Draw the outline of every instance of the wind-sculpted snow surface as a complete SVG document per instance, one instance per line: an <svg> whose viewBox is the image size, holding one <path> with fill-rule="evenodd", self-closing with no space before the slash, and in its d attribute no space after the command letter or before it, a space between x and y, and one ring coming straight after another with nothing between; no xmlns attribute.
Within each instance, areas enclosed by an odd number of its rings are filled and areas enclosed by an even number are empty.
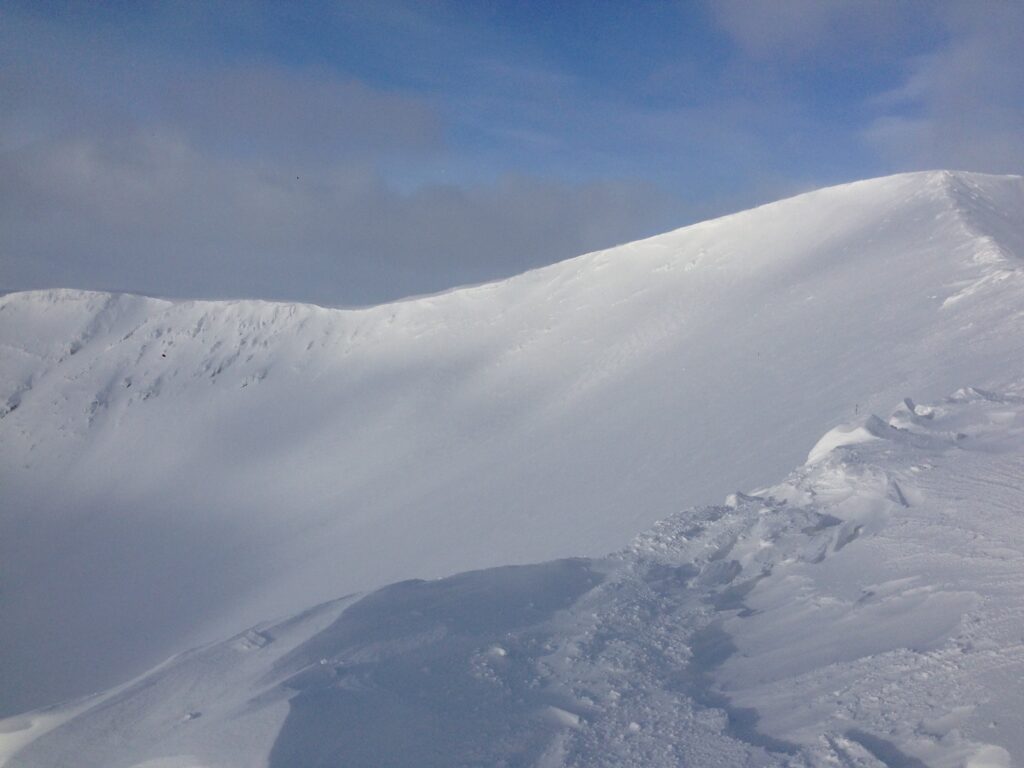
<svg viewBox="0 0 1024 768"><path fill-rule="evenodd" d="M231 640L183 654L120 690L58 710L0 722L10 768L64 765L117 767L328 766L779 766L891 768L1004 768L1024 762L1024 432L1024 386L998 393L966 389L933 406L905 401L888 420L873 417L826 434L805 465L775 486L670 516L614 556L477 571L435 581L412 581L322 606L281 625L255 628ZM10 757L20 733L23 750Z"/></svg>
<svg viewBox="0 0 1024 768"><path fill-rule="evenodd" d="M541 269L505 281L357 311L259 302L174 302L131 296L53 290L0 297L0 716L119 684L170 654L336 596L415 577L612 551L684 503L712 503L734 488L757 487L785 474L823 430L856 414L882 410L910 391L930 400L968 382L996 390L1018 375L1024 347L1024 179L938 172L898 176L827 189Z"/></svg>

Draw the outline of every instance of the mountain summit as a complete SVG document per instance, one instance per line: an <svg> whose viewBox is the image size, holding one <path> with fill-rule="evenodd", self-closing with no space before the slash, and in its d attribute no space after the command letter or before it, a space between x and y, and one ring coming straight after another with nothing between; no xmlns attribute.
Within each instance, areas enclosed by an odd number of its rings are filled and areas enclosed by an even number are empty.
<svg viewBox="0 0 1024 768"><path fill-rule="evenodd" d="M435 578L470 569L619 551L635 533L689 504L715 503L729 492L771 484L801 462L822 432L861 414L884 411L906 396L936 400L965 385L1005 392L1019 377L1024 344L1024 178L930 171L829 188L529 272L504 281L357 311L255 301L190 302L64 290L18 293L0 297L0 478L5 510L0 519L0 714L11 714L122 682L170 654L327 600L412 577ZM596 578L585 565L551 566L569 603ZM548 701L558 722L583 715Z"/></svg>

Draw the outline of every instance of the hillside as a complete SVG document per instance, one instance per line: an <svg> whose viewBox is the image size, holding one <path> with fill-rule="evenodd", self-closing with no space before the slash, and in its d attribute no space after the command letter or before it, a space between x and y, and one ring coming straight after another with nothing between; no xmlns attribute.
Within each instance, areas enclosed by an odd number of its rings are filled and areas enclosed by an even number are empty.
<svg viewBox="0 0 1024 768"><path fill-rule="evenodd" d="M1019 681L1024 673L1024 386L1007 393L960 390L937 404L921 405L907 400L886 421L873 416L824 435L805 465L771 488L670 516L615 555L465 573L437 581L404 581L365 596L342 599L173 658L136 682L63 708L0 722L0 764L20 768L75 764L84 768L212 768L217 767L530 765L543 766L904 766L1010 768L1024 757L1024 709Z"/></svg>
<svg viewBox="0 0 1024 768"><path fill-rule="evenodd" d="M798 464L822 431L862 413L881 412L908 394L930 401L966 385L1004 392L1019 378L1024 340L1024 179L937 172L902 175L826 189L527 273L509 280L361 310L244 301L186 302L63 290L0 297L0 477L5 509L0 519L0 714L11 714L123 682L171 653L343 595L406 579L618 550L636 533L685 505L713 503L735 489L765 486Z"/></svg>

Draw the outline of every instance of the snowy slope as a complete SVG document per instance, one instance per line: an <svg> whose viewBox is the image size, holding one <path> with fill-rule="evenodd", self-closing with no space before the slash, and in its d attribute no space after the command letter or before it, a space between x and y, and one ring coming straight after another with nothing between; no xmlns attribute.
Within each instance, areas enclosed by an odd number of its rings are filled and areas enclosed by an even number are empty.
<svg viewBox="0 0 1024 768"><path fill-rule="evenodd" d="M938 172L903 175L827 189L528 273L506 281L357 311L257 302L181 302L71 291L34 292L0 297L0 476L4 505L0 521L0 713L11 713L122 682L174 651L337 596L410 577L435 577L473 568L611 551L685 503L710 503L735 488L760 486L787 472L821 431L856 414L883 409L909 392L934 399L966 383L999 390L1018 375L1024 344L1024 179Z"/></svg>
<svg viewBox="0 0 1024 768"><path fill-rule="evenodd" d="M679 766L860 766L864 768L1004 768L1024 762L1024 439L1024 385L999 394L967 388L932 406L904 402L887 421L873 416L825 435L804 465L777 486L671 516L613 556L471 572L436 581L411 581L318 607L284 623L254 628L232 639L182 654L125 687L67 707L0 722L0 763L12 768L40 766L206 768L233 766Z"/></svg>

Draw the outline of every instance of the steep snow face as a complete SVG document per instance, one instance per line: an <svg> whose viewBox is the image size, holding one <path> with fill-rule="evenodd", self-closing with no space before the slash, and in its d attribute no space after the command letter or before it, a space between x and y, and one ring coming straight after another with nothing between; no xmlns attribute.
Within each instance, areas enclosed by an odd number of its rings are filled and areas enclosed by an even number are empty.
<svg viewBox="0 0 1024 768"><path fill-rule="evenodd" d="M831 447L774 487L673 515L611 557L489 569L430 582L412 581L322 606L278 625L256 627L229 640L187 653L118 690L60 709L0 722L0 763L12 768L74 764L83 768L277 766L636 766L721 765L726 766L1008 768L1024 759L1024 503L1024 386L1000 393L964 389L934 406L904 402L887 421L872 417L843 431L851 443L829 436Z"/></svg>
<svg viewBox="0 0 1024 768"><path fill-rule="evenodd" d="M0 525L0 665L0 712L12 712L118 682L185 646L336 596L413 576L433 577L471 568L609 551L683 502L706 503L735 488L763 485L799 461L822 430L857 412L875 410L911 391L935 398L967 382L996 390L1017 373L1024 340L1024 179L938 172L900 176L832 188L537 270L506 281L358 311L256 302L180 302L70 291L20 293L0 298L0 473L4 502Z"/></svg>

